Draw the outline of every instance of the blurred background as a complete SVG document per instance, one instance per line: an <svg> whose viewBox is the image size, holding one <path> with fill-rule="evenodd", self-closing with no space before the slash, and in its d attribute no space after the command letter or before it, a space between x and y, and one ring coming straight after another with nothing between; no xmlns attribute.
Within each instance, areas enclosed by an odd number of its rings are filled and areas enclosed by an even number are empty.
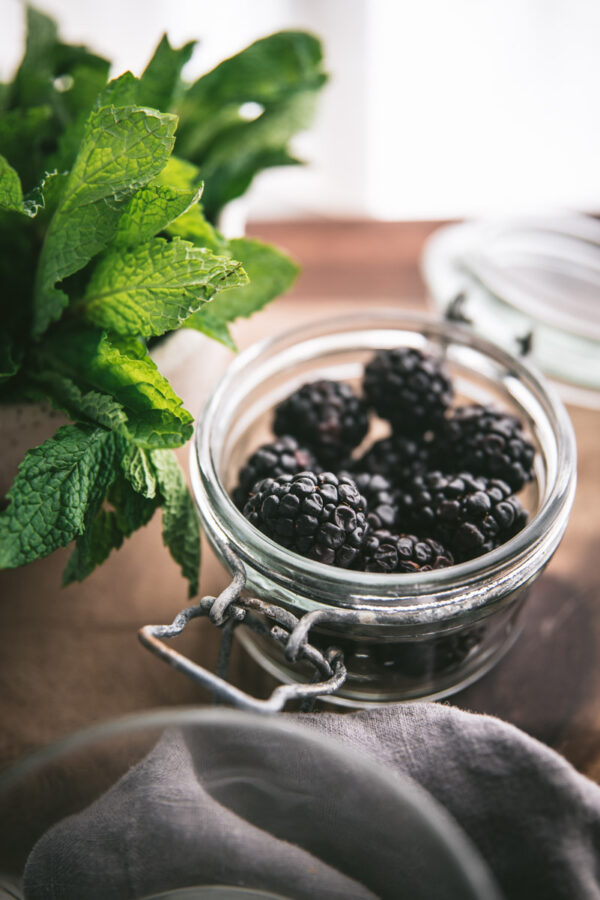
<svg viewBox="0 0 600 900"><path fill-rule="evenodd" d="M36 6L57 18L65 39L83 42L115 61L114 75L128 68L139 75L164 30L176 47L193 38L201 41L185 73L191 80L258 37L283 28L308 28L323 39L330 78L313 128L296 139L294 149L311 167L270 171L258 177L249 196L248 212L253 220L312 218L371 218L385 220L429 220L574 209L595 212L600 210L600 128L594 105L600 80L600 2L587 0L422 0L418 3L361 0L129 0L36 0ZM23 4L17 0L2 0L2 28L0 32L1 78L6 79L21 58L24 36Z"/></svg>

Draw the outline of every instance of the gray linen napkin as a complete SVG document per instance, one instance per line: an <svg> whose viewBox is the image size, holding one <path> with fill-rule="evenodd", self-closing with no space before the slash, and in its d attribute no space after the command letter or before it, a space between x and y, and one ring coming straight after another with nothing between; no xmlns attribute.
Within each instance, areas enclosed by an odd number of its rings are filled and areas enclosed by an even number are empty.
<svg viewBox="0 0 600 900"><path fill-rule="evenodd" d="M508 900L600 900L600 787L576 771L563 757L520 730L492 716L469 713L445 704L416 703L341 716L331 714L303 716L303 723L343 740L354 748L374 756L382 763L401 770L417 781L453 815L486 860Z"/></svg>
<svg viewBox="0 0 600 900"><path fill-rule="evenodd" d="M178 732L168 732L149 756L87 810L56 825L37 843L27 863L24 882L26 900L88 900L137 897L176 885L200 883L246 883L294 898L344 900L405 896L399 889L407 868L417 880L429 881L432 853L426 854L426 835L412 834L385 809L385 796L362 796L351 771L316 770L315 759L294 760L294 793L278 792L277 777L273 777L273 796L265 796L264 785L253 793L252 782L260 766L273 776L280 767L281 747L244 743L247 772L237 781L227 766L228 747ZM321 713L293 718L418 781L457 819L490 866L508 900L598 900L600 896L600 788L576 772L564 759L517 729L491 717L470 714L445 705L416 703L345 715ZM439 882L426 897L461 896ZM369 846L361 846L360 823L363 814ZM239 800L241 782L246 794ZM274 819L278 830L269 831Z"/></svg>

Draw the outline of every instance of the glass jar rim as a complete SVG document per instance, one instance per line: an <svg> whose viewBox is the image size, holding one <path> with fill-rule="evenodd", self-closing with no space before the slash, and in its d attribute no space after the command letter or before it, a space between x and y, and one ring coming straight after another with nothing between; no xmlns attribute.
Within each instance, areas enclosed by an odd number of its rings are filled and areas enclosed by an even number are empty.
<svg viewBox="0 0 600 900"><path fill-rule="evenodd" d="M539 545L550 538L563 511L569 511L574 495L576 479L576 443L570 419L555 390L532 366L514 357L502 348L461 326L430 316L381 307L366 313L356 313L315 320L308 325L287 330L251 345L232 362L208 399L198 420L190 461L193 491L202 516L212 511L212 526L240 557L276 580L278 570L298 576L299 584L319 583L331 587L333 596L344 588L351 588L354 594L364 594L367 605L373 605L373 595L382 594L381 604L389 607L392 584L399 600L411 596L422 610L426 604L417 602L449 585L466 587L531 555ZM523 529L507 542L479 557L445 568L422 573L389 574L364 572L339 568L308 559L274 542L251 525L234 504L220 479L211 441L214 423L225 398L235 382L251 365L270 353L285 349L292 339L295 346L326 333L360 332L361 328L371 331L393 320L396 328L419 330L426 337L454 341L478 351L505 365L529 390L538 400L551 427L556 443L556 478L548 487L540 507ZM203 492L209 507L198 502Z"/></svg>

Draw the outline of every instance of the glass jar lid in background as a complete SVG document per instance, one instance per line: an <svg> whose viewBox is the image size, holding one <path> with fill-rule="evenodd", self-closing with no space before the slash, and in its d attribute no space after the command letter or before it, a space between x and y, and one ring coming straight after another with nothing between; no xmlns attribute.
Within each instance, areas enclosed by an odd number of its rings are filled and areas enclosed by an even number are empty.
<svg viewBox="0 0 600 900"><path fill-rule="evenodd" d="M492 338L513 353L524 339L531 335L531 359L557 383L564 399L585 406L600 407L600 221L574 214L569 216L498 221L469 222L438 229L426 242L422 260L423 275L434 302L443 311L458 295L464 295L462 312L479 334Z"/></svg>

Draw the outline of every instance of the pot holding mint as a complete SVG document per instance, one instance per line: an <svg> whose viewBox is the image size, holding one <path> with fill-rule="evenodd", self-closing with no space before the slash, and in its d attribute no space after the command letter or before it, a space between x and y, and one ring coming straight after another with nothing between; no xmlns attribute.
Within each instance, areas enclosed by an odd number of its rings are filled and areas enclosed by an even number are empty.
<svg viewBox="0 0 600 900"><path fill-rule="evenodd" d="M556 549L566 526L575 490L576 452L571 424L561 402L538 373L498 347L453 324L376 309L368 313L324 321L255 346L238 357L212 395L200 419L191 460L193 490L203 527L217 554L235 575L233 586L212 606L188 610L186 621L204 611L218 624L229 623L253 658L287 685L270 706L302 693L293 687L303 683L308 693L332 693L331 700L351 706L424 697L445 697L478 678L504 655L519 635L519 617L528 592ZM152 649L167 656L166 644Z"/></svg>
<svg viewBox="0 0 600 900"><path fill-rule="evenodd" d="M54 21L29 7L25 55L11 83L0 85L0 268L2 323L0 339L0 418L5 418L0 523L0 568L20 567L75 541L64 575L64 584L81 580L162 508L164 542L188 579L190 596L198 591L199 539L196 514L174 451L192 436L193 417L157 364L159 345L178 331L196 331L235 350L228 323L256 312L291 285L299 268L282 252L257 240L227 238L216 228L226 204L243 195L257 173L268 167L299 162L289 153L289 138L309 122L316 97L325 80L318 39L301 32L282 32L260 40L189 85L180 76L194 49L193 42L175 50L164 36L140 78L128 72L109 82L109 61L60 39ZM240 111L249 102L259 111L251 120ZM208 359L204 376L200 364L197 381L210 378Z"/></svg>

